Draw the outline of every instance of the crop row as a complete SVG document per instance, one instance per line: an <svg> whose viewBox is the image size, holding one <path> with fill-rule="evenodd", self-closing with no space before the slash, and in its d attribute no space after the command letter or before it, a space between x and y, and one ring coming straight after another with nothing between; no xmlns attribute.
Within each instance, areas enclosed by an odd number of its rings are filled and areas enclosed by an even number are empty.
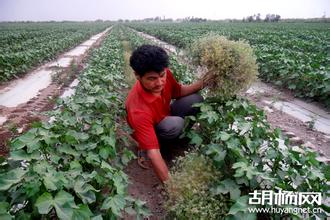
<svg viewBox="0 0 330 220"><path fill-rule="evenodd" d="M68 49L77 45L84 40L108 27L110 23L0 23L0 82L5 81L24 73L33 67L43 62L51 59L60 53Z"/></svg>
<svg viewBox="0 0 330 220"><path fill-rule="evenodd" d="M196 117L191 116L187 119L197 124L196 129L185 130L185 136L190 138L190 144L195 147L194 153L188 153L185 157L180 159L181 166L174 171L168 189L170 200L167 207L171 217L181 219L256 219L258 214L249 212L249 208L263 206L249 205L249 194L256 190L263 190L303 192L321 192L324 199L328 190L326 182L329 178L329 167L315 159L318 154L301 146L291 147L288 142L278 129L273 130L268 123L264 112L243 98L236 98L226 101L214 98L206 98L203 103L198 105L200 112ZM190 82L195 77L184 64L178 62L175 56L171 55L171 70L179 82ZM126 30L125 34L133 48L145 43L155 43L146 40L131 31ZM273 213L257 217L262 218L298 217L303 217L298 213L287 213L283 214ZM316 215L323 217L327 215L323 212L311 214L307 217L312 218ZM200 162L206 157L210 164ZM329 210L323 203L322 210ZM199 160L193 156L197 152ZM181 164L189 164L186 168ZM263 207L272 207L267 204Z"/></svg>
<svg viewBox="0 0 330 220"><path fill-rule="evenodd" d="M18 219L51 219L55 218L64 219L115 219L121 217L123 213L134 214L138 217L147 214L143 202L127 196L128 178L123 169L134 156L132 152L126 149L127 137L118 134L121 129L127 129L124 124L118 124L122 119L124 113L123 109L124 97L123 89L127 87L123 73L123 49L118 37L118 30L114 30L107 36L100 48L94 50L87 67L79 77L80 82L74 96L68 99L58 101L58 109L48 113L54 119L52 123L44 122L35 124L31 130L10 142L10 155L8 159L1 158L0 171L0 219L10 219L14 216Z"/></svg>
<svg viewBox="0 0 330 220"><path fill-rule="evenodd" d="M230 39L235 40L243 39L249 42L253 46L258 59L260 78L267 82L271 82L275 84L292 90L296 96L310 98L321 102L330 107L330 66L329 47L330 43L329 24L309 23L311 24L298 23L258 24L234 23L208 22L199 24L193 23L170 23L154 24L140 23L130 24L131 27L157 37L181 48L189 48L192 42L199 37L211 32L226 36Z"/></svg>

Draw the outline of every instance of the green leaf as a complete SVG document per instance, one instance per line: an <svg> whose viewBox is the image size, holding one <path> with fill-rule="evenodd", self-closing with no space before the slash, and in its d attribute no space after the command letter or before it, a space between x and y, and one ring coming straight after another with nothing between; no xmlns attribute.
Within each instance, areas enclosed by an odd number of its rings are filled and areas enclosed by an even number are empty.
<svg viewBox="0 0 330 220"><path fill-rule="evenodd" d="M250 180L251 180L253 176L258 175L260 174L255 167L251 166L244 162L237 162L233 164L232 168L237 170L236 171L234 177L241 177L245 176Z"/></svg>
<svg viewBox="0 0 330 220"><path fill-rule="evenodd" d="M202 144L203 140L197 133L193 133L192 138L190 141L190 144L196 144L194 145L200 146Z"/></svg>
<svg viewBox="0 0 330 220"><path fill-rule="evenodd" d="M31 161L33 159L37 160L38 159L39 159L41 155L40 156L40 152L36 151L31 154L26 153L24 150L18 150L10 152L10 158L13 160L22 160Z"/></svg>
<svg viewBox="0 0 330 220"><path fill-rule="evenodd" d="M50 193L46 192L39 196L35 204L36 208L37 207L40 214L45 214L49 213L49 212L52 208L53 203L53 199Z"/></svg>
<svg viewBox="0 0 330 220"><path fill-rule="evenodd" d="M98 135L102 134L103 132L104 134L104 130L102 126L100 125L94 124L92 127L92 133Z"/></svg>
<svg viewBox="0 0 330 220"><path fill-rule="evenodd" d="M248 122L240 122L242 123L238 123L238 129L241 130L239 134L239 135L243 135L251 129L252 125L252 123Z"/></svg>
<svg viewBox="0 0 330 220"><path fill-rule="evenodd" d="M101 138L102 142L103 140L105 144L109 146L114 148L116 145L116 137L112 135L111 136L107 136L103 135Z"/></svg>
<svg viewBox="0 0 330 220"><path fill-rule="evenodd" d="M101 164L101 168L107 170L111 172L111 173L115 171L115 170L111 165L104 161L102 161Z"/></svg>
<svg viewBox="0 0 330 220"><path fill-rule="evenodd" d="M108 158L110 154L110 149L111 151L110 147L101 147L99 151L99 156L100 154L101 158L106 159L104 160L108 159Z"/></svg>
<svg viewBox="0 0 330 220"><path fill-rule="evenodd" d="M87 162L91 164L97 164L101 162L99 157L98 154L96 154L90 151L91 152L88 152L86 159Z"/></svg>
<svg viewBox="0 0 330 220"><path fill-rule="evenodd" d="M232 200L235 200L239 198L240 194L239 185L238 185L231 179L225 179L225 180L221 182L215 187L211 189L211 193L214 195L230 193L230 196Z"/></svg>
<svg viewBox="0 0 330 220"><path fill-rule="evenodd" d="M57 148L60 153L63 153L77 157L80 156L80 153L74 149L69 145L65 144L62 145Z"/></svg>
<svg viewBox="0 0 330 220"><path fill-rule="evenodd" d="M77 207L74 202L74 198L71 194L66 192L62 190L58 193L57 194L54 199L53 204L55 208L57 215L60 219L71 219L71 218L73 214L73 208L77 208Z"/></svg>
<svg viewBox="0 0 330 220"><path fill-rule="evenodd" d="M90 218L93 214L90 210L88 206L89 205L80 204L78 209L74 209L73 211L72 220L89 220Z"/></svg>
<svg viewBox="0 0 330 220"><path fill-rule="evenodd" d="M112 197L108 197L103 203L101 207L101 210L106 210L111 209L112 213L119 217L122 217L121 212L125 207L126 204L125 197L121 195L116 195Z"/></svg>
<svg viewBox="0 0 330 220"><path fill-rule="evenodd" d="M24 142L18 138L14 139L11 143L11 149L14 150L18 150L24 148L26 146L25 142Z"/></svg>
<svg viewBox="0 0 330 220"><path fill-rule="evenodd" d="M206 152L207 155L212 155L213 160L217 161L218 162L223 161L226 155L226 150L222 150L219 145L215 144L210 144L212 145L208 145L208 148Z"/></svg>
<svg viewBox="0 0 330 220"><path fill-rule="evenodd" d="M222 141L226 141L232 136L226 132L222 131L217 135L217 137L215 138L219 139L219 137Z"/></svg>
<svg viewBox="0 0 330 220"><path fill-rule="evenodd" d="M20 168L15 168L17 169L10 170L9 172L0 174L0 191L4 191L8 190L11 186L21 181L22 180L24 175L27 171L24 170Z"/></svg>
<svg viewBox="0 0 330 220"><path fill-rule="evenodd" d="M76 180L74 185L74 189L77 194L82 200L85 205L86 203L90 204L96 201L96 196L94 192L99 192L99 190L97 190L91 185L87 183L81 178L77 180Z"/></svg>
<svg viewBox="0 0 330 220"><path fill-rule="evenodd" d="M121 157L121 159L122 163L126 166L131 160L136 158L135 154L131 151L126 148L125 148Z"/></svg>
<svg viewBox="0 0 330 220"><path fill-rule="evenodd" d="M237 199L236 203L233 205L231 207L228 213L230 215L234 215L234 216L239 212L246 212L248 211L247 207L248 209L248 196L246 195L247 196L243 196Z"/></svg>
<svg viewBox="0 0 330 220"><path fill-rule="evenodd" d="M124 194L125 192L125 190L127 186L127 181L128 183L127 177L125 173L121 171L116 172L112 177L112 180L114 184L114 185L116 188L117 193L120 194Z"/></svg>
<svg viewBox="0 0 330 220"><path fill-rule="evenodd" d="M91 220L103 220L102 215L97 215L99 216L92 217Z"/></svg>
<svg viewBox="0 0 330 220"><path fill-rule="evenodd" d="M206 111L208 112L203 112L199 118L202 119L207 119L208 123L211 124L214 122L216 122L219 118L218 114L214 111Z"/></svg>
<svg viewBox="0 0 330 220"><path fill-rule="evenodd" d="M49 174L50 173L46 173L44 177L43 178L44 182L43 180L44 186L45 186L47 190L53 191L57 190L57 186L56 185L58 181L59 180L54 179L54 176Z"/></svg>

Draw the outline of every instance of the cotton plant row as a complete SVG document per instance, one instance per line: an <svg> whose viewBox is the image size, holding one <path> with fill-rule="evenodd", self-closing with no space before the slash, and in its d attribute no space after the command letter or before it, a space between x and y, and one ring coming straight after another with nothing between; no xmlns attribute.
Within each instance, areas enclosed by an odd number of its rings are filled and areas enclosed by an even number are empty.
<svg viewBox="0 0 330 220"><path fill-rule="evenodd" d="M0 24L1 31L0 42L0 81L6 81L19 76L34 67L57 56L58 54L75 46L93 35L98 33L110 26L110 23L82 23L6 23Z"/></svg>
<svg viewBox="0 0 330 220"><path fill-rule="evenodd" d="M58 100L59 108L49 113L54 119L52 123L42 122L35 124L31 130L11 141L10 146L11 151L8 158L1 158L0 175L0 219L7 219L15 218L32 219L114 219L123 217L124 213L141 218L149 214L142 201L134 199L127 194L128 178L123 171L128 162L135 157L133 153L125 148L126 136L117 135L119 129L126 129L123 124L118 124L124 114L122 106L124 99L122 90L126 88L123 72L123 49L118 36L118 32L115 28L106 38L100 48L94 50L87 67L79 77L80 83L74 96L64 101Z"/></svg>

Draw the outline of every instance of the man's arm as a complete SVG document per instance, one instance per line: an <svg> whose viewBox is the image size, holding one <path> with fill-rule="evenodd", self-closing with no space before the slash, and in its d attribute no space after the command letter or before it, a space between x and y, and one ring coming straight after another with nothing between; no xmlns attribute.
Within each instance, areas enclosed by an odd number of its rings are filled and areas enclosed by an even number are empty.
<svg viewBox="0 0 330 220"><path fill-rule="evenodd" d="M165 182L169 177L168 169L166 164L162 157L159 149L150 149L152 150L147 150L147 154L150 159L154 170L159 179L163 182Z"/></svg>
<svg viewBox="0 0 330 220"><path fill-rule="evenodd" d="M203 89L203 80L198 80L198 81L192 84L188 85L182 85L181 88L181 96L186 96L197 92L202 89Z"/></svg>
<svg viewBox="0 0 330 220"><path fill-rule="evenodd" d="M182 85L181 88L181 96L186 96L195 93L204 88L210 83L214 80L215 76L215 75L211 69L210 71L206 72L199 80L192 84L188 85Z"/></svg>

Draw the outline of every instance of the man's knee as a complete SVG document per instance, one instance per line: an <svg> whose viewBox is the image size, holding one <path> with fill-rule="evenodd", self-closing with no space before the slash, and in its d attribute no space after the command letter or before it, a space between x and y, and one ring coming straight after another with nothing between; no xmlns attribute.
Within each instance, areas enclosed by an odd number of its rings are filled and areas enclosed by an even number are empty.
<svg viewBox="0 0 330 220"><path fill-rule="evenodd" d="M172 115L183 117L190 115L195 115L197 114L199 109L195 107L193 107L194 104L203 102L203 98L200 94L196 93L189 95L181 98L177 100L173 103L171 107L171 111Z"/></svg>
<svg viewBox="0 0 330 220"><path fill-rule="evenodd" d="M190 95L191 97L191 102L192 104L199 103L203 102L204 99L203 98L200 94L196 93Z"/></svg>
<svg viewBox="0 0 330 220"><path fill-rule="evenodd" d="M158 137L162 139L168 140L169 139L173 139L179 136L181 133L183 129L184 125L184 119L180 117L176 116L166 116L156 127L156 132Z"/></svg>

